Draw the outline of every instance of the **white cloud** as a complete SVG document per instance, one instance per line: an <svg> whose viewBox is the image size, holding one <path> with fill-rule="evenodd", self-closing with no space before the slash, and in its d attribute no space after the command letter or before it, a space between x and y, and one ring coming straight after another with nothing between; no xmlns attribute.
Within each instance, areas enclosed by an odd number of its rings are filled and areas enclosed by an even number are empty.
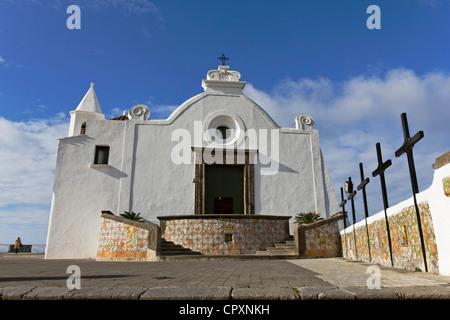
<svg viewBox="0 0 450 320"><path fill-rule="evenodd" d="M105 116L107 119L111 119L122 115L125 110L123 110L117 107L114 108L109 111L111 112L106 113Z"/></svg>
<svg viewBox="0 0 450 320"><path fill-rule="evenodd" d="M151 106L150 109L150 117L154 119L158 119L161 118L165 119L173 113L178 107L177 105L158 105L156 106Z"/></svg>
<svg viewBox="0 0 450 320"><path fill-rule="evenodd" d="M33 4L44 5L59 11L66 8L70 5L74 4L78 5L81 9L86 8L91 8L97 10L103 10L111 8L117 10L125 11L132 13L151 13L156 14L160 17L160 13L157 7L152 1L146 0L79 0L75 1L69 0L54 0L50 1L46 0L26 0L22 2L29 4ZM9 2L13 3L18 2L11 0Z"/></svg>
<svg viewBox="0 0 450 320"><path fill-rule="evenodd" d="M0 135L3 137L0 140L0 148L2 155L2 161L0 161L0 172L2 172L2 179L0 179L0 207L17 204L48 204L51 200L53 177L56 162L57 144L57 139L67 135L68 125L68 120L64 118L58 118L42 120L33 120L26 122L14 122L0 117Z"/></svg>
<svg viewBox="0 0 450 320"><path fill-rule="evenodd" d="M5 208L0 208L0 244L12 244L17 237L21 237L24 244L45 244L48 226L49 215L50 209L50 205L46 206L33 206L24 205L20 206L17 206Z"/></svg>
<svg viewBox="0 0 450 320"><path fill-rule="evenodd" d="M23 67L21 65L16 63L9 60L7 62L1 55L0 57L0 65L4 66L5 67L16 67L18 68Z"/></svg>
<svg viewBox="0 0 450 320"><path fill-rule="evenodd" d="M375 143L380 141L384 160L391 159L393 164L386 173L389 201L392 206L412 195L406 157L395 158L394 153L403 142L400 114L407 111L411 135L422 129L426 135L417 145L414 150L420 190L427 188L431 183L433 172L432 165L436 157L448 151L448 120L450 116L450 75L437 72L419 76L410 70L396 69L378 77L356 77L342 83L336 83L328 79L302 79L297 81L287 80L280 83L269 92L263 92L248 83L244 92L268 112L280 126L293 127L294 118L301 113L310 114L315 120L315 128L319 130L322 151L339 199L341 187L350 175L356 187L360 182L358 162L364 163L365 176L371 180L367 188L370 214L374 214L382 209L379 179L370 175L377 165ZM69 123L63 113L51 119L41 119L24 122L15 122L0 117L0 149L2 160L0 164L0 226L0 243L10 241L10 237L17 237L15 230L25 230L23 221L34 221L39 232L29 223L29 232L44 237L50 206L57 149L57 139L67 135ZM149 102L151 115L166 114L174 110L176 106L167 105L153 106ZM362 218L363 213L360 193L355 197L358 220ZM111 113L122 114L122 109L114 108Z"/></svg>
<svg viewBox="0 0 450 320"><path fill-rule="evenodd" d="M342 83L337 83L327 79L301 79L297 81L289 80L282 81L268 93L260 91L248 83L244 90L245 94L256 102L270 114L280 126L293 127L294 118L299 114L304 113L311 115L315 120L315 128L319 130L320 141L325 160L339 199L341 187L350 175L356 187L360 183L359 162L364 164L365 177L372 179L368 187L370 215L382 210L380 191L379 178L372 178L371 174L377 165L375 144L380 141L384 160L391 159L393 164L386 173L390 201L392 205L411 196L411 189L406 157L395 158L394 152L404 143L400 116L403 111L407 113L411 136L420 130L424 130L425 138L416 145L414 152L420 190L424 190L431 184L433 173L432 164L437 156L449 151L448 136L448 119L450 119L450 75L438 72L418 76L411 70L395 69L388 72L383 76L355 77ZM354 201L358 202L359 220L363 214L361 207L361 195Z"/></svg>
<svg viewBox="0 0 450 320"><path fill-rule="evenodd" d="M57 116L51 119L41 119L24 122L16 122L0 117L0 150L1 155L0 168L1 175L0 184L0 243L8 243L14 240L17 236L21 236L28 244L35 243L45 243L53 184L53 180L57 150L57 139L67 135L69 120L61 114Z"/></svg>

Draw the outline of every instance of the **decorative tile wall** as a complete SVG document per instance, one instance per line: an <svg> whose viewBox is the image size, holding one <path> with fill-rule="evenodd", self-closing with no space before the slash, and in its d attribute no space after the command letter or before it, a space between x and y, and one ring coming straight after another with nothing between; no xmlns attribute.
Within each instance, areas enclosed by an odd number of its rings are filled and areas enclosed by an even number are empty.
<svg viewBox="0 0 450 320"><path fill-rule="evenodd" d="M253 254L275 244L284 242L286 237L286 220L264 219L226 219L180 219L166 220L165 239L192 250L207 255Z"/></svg>
<svg viewBox="0 0 450 320"><path fill-rule="evenodd" d="M418 268L423 269L423 262L419 231L414 206L410 206L402 209L399 213L388 217L392 246L392 253L395 267L411 270ZM381 219L369 224L367 230L365 225L357 228L352 232L347 232L342 238L343 255L347 258L373 262L384 265L391 266L389 246L385 220ZM438 273L438 254L433 225L428 202L418 204L421 219L428 267L430 272ZM368 229L369 241L367 239L367 231Z"/></svg>
<svg viewBox="0 0 450 320"><path fill-rule="evenodd" d="M124 260L144 260L147 258L148 238L148 230L143 229L113 220L102 218L98 247L97 258L101 259Z"/></svg>
<svg viewBox="0 0 450 320"><path fill-rule="evenodd" d="M311 258L331 256L336 256L340 255L341 251L340 235L339 231L338 222L336 220L329 223L323 224L318 225L306 230L305 231L306 252L305 253L307 257Z"/></svg>

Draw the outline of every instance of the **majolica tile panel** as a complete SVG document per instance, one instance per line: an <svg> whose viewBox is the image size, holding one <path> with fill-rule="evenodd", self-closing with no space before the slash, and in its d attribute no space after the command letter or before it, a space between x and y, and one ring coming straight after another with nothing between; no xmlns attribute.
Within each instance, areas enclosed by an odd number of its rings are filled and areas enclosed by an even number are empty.
<svg viewBox="0 0 450 320"><path fill-rule="evenodd" d="M112 220L103 218L100 231L97 258L101 259L124 260L145 260L147 256L148 242L148 231L135 226L129 225Z"/></svg>
<svg viewBox="0 0 450 320"><path fill-rule="evenodd" d="M402 209L399 213L388 217L392 247L392 254L395 267L412 270L418 268L423 269L423 262L420 238L414 205ZM359 227L342 237L343 255L347 258L373 262L391 266L389 244L385 219L381 219L368 224L369 242L367 239L367 233L366 226ZM428 268L430 272L438 273L438 254L433 225L428 202L418 204L421 220ZM369 253L369 244L370 246L370 256Z"/></svg>
<svg viewBox="0 0 450 320"><path fill-rule="evenodd" d="M252 254L276 243L281 243L285 241L285 221L281 220L267 219L203 219L175 219L166 221L165 239L206 255Z"/></svg>
<svg viewBox="0 0 450 320"><path fill-rule="evenodd" d="M341 251L339 240L340 238L339 230L337 221L321 225L317 227L309 229L305 231L306 251L306 257L323 257L329 255L335 255L340 253Z"/></svg>

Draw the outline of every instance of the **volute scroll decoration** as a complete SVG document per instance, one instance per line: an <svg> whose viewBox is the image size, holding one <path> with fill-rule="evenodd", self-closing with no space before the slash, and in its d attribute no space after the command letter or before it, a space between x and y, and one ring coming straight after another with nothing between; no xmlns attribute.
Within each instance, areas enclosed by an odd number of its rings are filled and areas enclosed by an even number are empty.
<svg viewBox="0 0 450 320"><path fill-rule="evenodd" d="M149 119L150 111L147 105L139 104L134 106L129 110L129 115L130 119L141 120L147 120Z"/></svg>
<svg viewBox="0 0 450 320"><path fill-rule="evenodd" d="M311 130L314 124L315 123L313 118L310 116L306 114L299 114L295 119L295 125L296 129L303 130Z"/></svg>

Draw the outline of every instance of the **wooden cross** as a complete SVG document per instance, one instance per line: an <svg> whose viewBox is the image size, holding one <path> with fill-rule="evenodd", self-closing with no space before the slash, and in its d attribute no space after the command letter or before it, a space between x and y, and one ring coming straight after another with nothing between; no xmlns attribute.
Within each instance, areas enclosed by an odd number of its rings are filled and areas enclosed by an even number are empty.
<svg viewBox="0 0 450 320"><path fill-rule="evenodd" d="M390 159L385 162L383 162L380 143L376 143L376 149L378 162L378 166L376 170L372 172L372 176L375 177L379 174L380 178L384 208L386 226L388 238L390 252L391 264L393 267L392 245L391 240L389 223L387 215L387 208L389 207L388 202L386 186L384 173L387 168L393 163Z"/></svg>
<svg viewBox="0 0 450 320"><path fill-rule="evenodd" d="M344 199L344 192L342 187L340 188L341 198L341 203L338 205L342 208L344 220L344 230L347 228L346 223L347 216L346 213L345 209L345 205L347 202L348 201ZM346 239L346 233L344 233L344 241L346 248L347 252L348 251Z"/></svg>
<svg viewBox="0 0 450 320"><path fill-rule="evenodd" d="M402 113L401 116L402 125L403 129L404 141L403 145L395 152L395 156L399 158L402 154L406 153L407 156L413 195L414 202L417 220L420 238L421 242L422 254L424 262L425 271L428 271L426 256L425 246L421 221L418 205L417 204L416 195L419 191L413 155L413 149L414 145L424 137L423 131L419 131L412 137L410 137L408 123L406 113Z"/></svg>
<svg viewBox="0 0 450 320"><path fill-rule="evenodd" d="M341 203L338 205L342 208L344 219L344 229L346 229L346 218L345 205L347 202L348 201L344 199L343 189L342 187L340 188L341 194Z"/></svg>
<svg viewBox="0 0 450 320"><path fill-rule="evenodd" d="M365 213L365 216L367 219L368 215L368 211L366 193L365 188L368 183L370 182L369 178L364 179L363 165L361 162L359 165L360 170L361 182L359 186L358 184L357 190L362 190L363 197L363 201Z"/></svg>
<svg viewBox="0 0 450 320"><path fill-rule="evenodd" d="M406 153L408 161L413 192L414 193L419 193L419 191L416 174L413 156L413 149L414 145L424 137L423 131L419 131L412 137L410 137L407 119L406 113L402 113L401 116L404 138L404 142L402 146L395 152L395 157L400 157L404 153Z"/></svg>
<svg viewBox="0 0 450 320"><path fill-rule="evenodd" d="M355 191L353 191L353 184L351 180L351 177L349 177L349 179L346 183L346 193L348 193L348 195L347 199L351 200L352 213L353 223L353 230L355 247L355 251L356 259L358 259L358 253L356 243L356 233L355 228L354 226L356 222L355 209L354 202L354 198L357 192Z"/></svg>
<svg viewBox="0 0 450 320"><path fill-rule="evenodd" d="M366 229L368 244L369 261L371 261L371 260L370 239L368 230L367 219L369 217L368 212L367 202L366 193L366 189L365 191L366 185L370 182L369 178L364 178L363 164L359 163L361 181L362 182L358 185L357 190L362 190L363 200L364 209L365 213L365 218Z"/></svg>
<svg viewBox="0 0 450 320"><path fill-rule="evenodd" d="M386 169L390 166L391 166L392 162L390 159L385 162L383 162L382 157L380 143L376 143L376 149L378 162L378 166L376 170L372 172L372 176L375 177L378 175L380 176L380 180L381 184L382 192L384 207L385 210L389 207L386 189L385 178L384 173Z"/></svg>
<svg viewBox="0 0 450 320"><path fill-rule="evenodd" d="M352 212L353 224L357 223L356 222L355 210L354 205L354 198L357 192L355 191L353 191L353 184L351 180L351 177L349 177L349 179L347 182L347 191L348 195L346 199L351 200Z"/></svg>

